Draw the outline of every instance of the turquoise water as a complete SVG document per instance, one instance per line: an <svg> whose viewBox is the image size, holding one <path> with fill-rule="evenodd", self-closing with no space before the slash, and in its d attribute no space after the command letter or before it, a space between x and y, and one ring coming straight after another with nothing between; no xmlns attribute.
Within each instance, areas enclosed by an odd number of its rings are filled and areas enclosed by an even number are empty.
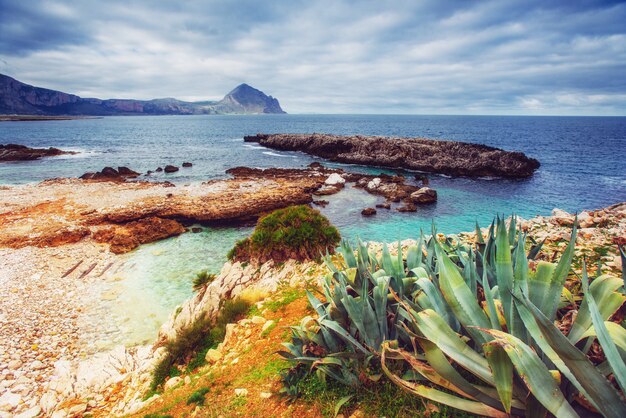
<svg viewBox="0 0 626 418"><path fill-rule="evenodd" d="M430 186L438 191L439 199L436 204L420 207L416 213L379 210L377 216L365 218L360 215L361 210L376 203L378 198L348 187L338 195L322 197L330 202L323 211L346 238L382 241L394 241L418 236L420 228L428 230L433 219L442 233L473 230L476 220L485 226L497 214L517 214L525 218L548 214L555 206L571 212L602 207L626 200L626 117L537 117L469 116L307 115L261 115L256 116L189 116L121 117L69 121L0 123L0 143L16 143L38 147L54 146L63 149L80 151L77 155L0 165L0 185L35 182L52 177L73 177L108 166L125 166L143 172L168 164L181 165L184 160L192 162L194 167L169 175L161 174L150 178L182 184L225 177L224 170L236 166L269 167L302 167L319 159L295 152L279 152L243 142L243 136L260 132L316 132L438 138L480 143L522 152L539 160L542 165L532 178L519 180L450 178L429 174ZM117 296L106 303L126 344L147 340L176 305L191 295L191 282L196 272L205 269L217 272L235 241L249 233L250 229L226 228L191 234L144 246L125 256L125 263L107 285ZM366 167L327 164L351 170L374 173L382 170Z"/></svg>

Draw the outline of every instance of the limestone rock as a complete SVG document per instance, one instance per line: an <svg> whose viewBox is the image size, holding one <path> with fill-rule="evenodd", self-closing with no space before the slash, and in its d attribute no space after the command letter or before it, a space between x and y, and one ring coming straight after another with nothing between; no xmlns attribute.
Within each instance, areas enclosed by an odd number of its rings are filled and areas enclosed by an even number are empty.
<svg viewBox="0 0 626 418"><path fill-rule="evenodd" d="M179 376L175 376L166 381L164 385L164 390L166 390L166 391L174 387L184 380Z"/></svg>
<svg viewBox="0 0 626 418"><path fill-rule="evenodd" d="M255 324L265 324L266 320L264 317L260 316L254 316L251 318L251 322Z"/></svg>
<svg viewBox="0 0 626 418"><path fill-rule="evenodd" d="M342 176L337 173L333 173L325 180L325 184L328 185L332 186L341 187L345 184L345 180Z"/></svg>
<svg viewBox="0 0 626 418"><path fill-rule="evenodd" d="M236 396L244 396L244 397L248 395L248 390L244 388L238 388L234 390Z"/></svg>
<svg viewBox="0 0 626 418"><path fill-rule="evenodd" d="M410 195L410 198L413 203L422 204L428 203L432 203L437 201L437 192L429 187L423 187L418 190Z"/></svg>
<svg viewBox="0 0 626 418"><path fill-rule="evenodd" d="M223 355L221 354L223 353L218 350L214 349L209 349L205 357L205 360L210 363L215 363L222 359Z"/></svg>

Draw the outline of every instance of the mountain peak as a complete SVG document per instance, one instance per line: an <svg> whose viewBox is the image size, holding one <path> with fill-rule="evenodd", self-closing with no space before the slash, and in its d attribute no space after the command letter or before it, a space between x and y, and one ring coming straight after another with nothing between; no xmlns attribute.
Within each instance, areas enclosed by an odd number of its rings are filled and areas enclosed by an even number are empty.
<svg viewBox="0 0 626 418"><path fill-rule="evenodd" d="M229 92L217 105L231 113L285 113L280 106L278 100L245 83L242 83Z"/></svg>

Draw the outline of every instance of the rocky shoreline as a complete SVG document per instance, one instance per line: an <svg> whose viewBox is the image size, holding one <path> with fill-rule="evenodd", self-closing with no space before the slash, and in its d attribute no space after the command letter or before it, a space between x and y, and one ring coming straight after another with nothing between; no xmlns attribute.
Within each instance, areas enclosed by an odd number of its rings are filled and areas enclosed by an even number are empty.
<svg viewBox="0 0 626 418"><path fill-rule="evenodd" d="M23 145L13 144L8 144L4 145L0 144L0 162L19 161L27 161L36 160L45 157L57 156L61 155L76 154L76 152L66 151L51 147L46 149L38 148L31 148Z"/></svg>
<svg viewBox="0 0 626 418"><path fill-rule="evenodd" d="M117 254L128 252L140 245L177 235L186 231L186 226L196 223L215 225L250 224L263 214L292 205L312 203L315 196L338 193L349 181L371 193L382 196L392 202L404 202L403 209L416 210L414 205L432 202L423 200L424 188L410 183L402 176L364 175L315 165L305 169L256 169L239 167L227 171L234 178L177 186L168 182L126 181L126 177L79 179L52 179L33 185L0 187L0 247L20 248L27 246L49 247L78 242L87 237L110 246L111 251ZM123 173L138 174L126 168Z"/></svg>
<svg viewBox="0 0 626 418"><path fill-rule="evenodd" d="M177 308L162 327L155 345L130 348L120 346L108 352L93 354L80 339L87 335L97 335L98 329L89 309L96 303L90 290L119 259L104 246L88 239L60 246L40 248L30 245L19 248L0 248L0 417L81 416L87 413L97 416L121 415L137 411L160 398L142 399L149 384L151 370L164 352L158 347L203 314L214 315L222 298L236 296L246 289L255 288L271 292L284 283L295 285L321 277L323 267L314 263L288 262L279 267L270 262L261 266L227 263L213 283ZM583 212L579 215L580 229L578 240L577 255L599 255L605 267L618 274L622 262L614 253L615 243L626 238L626 202L600 210ZM540 217L519 223L537 241L545 240L546 256L561 251L567 244L574 216L555 209L552 217ZM218 350L223 357L235 358L236 353L229 353L226 342ZM460 233L460 239L474 240L473 233ZM165 387L187 384L183 378Z"/></svg>
<svg viewBox="0 0 626 418"><path fill-rule="evenodd" d="M421 138L396 138L373 136L343 136L327 134L260 134L243 137L244 141L258 143L269 148L285 151L300 151L336 162L371 166L397 168L454 176L523 178L531 176L540 166L540 162L519 152L512 152L477 144Z"/></svg>

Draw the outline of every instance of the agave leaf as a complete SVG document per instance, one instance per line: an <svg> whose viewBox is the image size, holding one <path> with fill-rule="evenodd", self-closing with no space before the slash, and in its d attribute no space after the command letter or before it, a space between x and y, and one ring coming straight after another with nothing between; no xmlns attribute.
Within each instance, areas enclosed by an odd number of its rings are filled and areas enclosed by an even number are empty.
<svg viewBox="0 0 626 418"><path fill-rule="evenodd" d="M593 321L593 325L597 335L598 340L613 371L614 376L622 390L623 393L626 393L626 365L619 354L615 343L611 338L609 333L604 324L604 321L594 299L593 295L589 290L589 286L585 262L583 260L582 280L583 290L588 301L589 310Z"/></svg>
<svg viewBox="0 0 626 418"><path fill-rule="evenodd" d="M626 362L626 329L620 325L614 322L609 321L605 321L604 324L610 337L620 351L620 354ZM581 336L580 340L590 337L596 337L597 335L594 327L592 326Z"/></svg>
<svg viewBox="0 0 626 418"><path fill-rule="evenodd" d="M513 287L513 271L510 245L507 231L504 219L498 219L498 225L496 235L496 256L495 263L497 283L500 291L500 299L503 305L505 320L510 331L513 332L513 310L511 294Z"/></svg>
<svg viewBox="0 0 626 418"><path fill-rule="evenodd" d="M545 308L548 309L544 311L550 320L554 321L562 290L570 270L573 257L575 244L577 235L577 216L575 219L570 240L556 267L552 280L550 282L549 289L545 299Z"/></svg>
<svg viewBox="0 0 626 418"><path fill-rule="evenodd" d="M623 284L621 280L613 276L604 275L595 279L589 287L590 293L596 302L596 305L599 309L602 320L606 320L615 313L626 300L626 296L615 291ZM592 325L592 319L589 308L587 295L585 296L581 304L575 319L568 335L569 340L573 342L579 341L581 337Z"/></svg>
<svg viewBox="0 0 626 418"><path fill-rule="evenodd" d="M479 244L484 244L485 242L480 228L478 222L476 222L475 230L476 236L476 242Z"/></svg>
<svg viewBox="0 0 626 418"><path fill-rule="evenodd" d="M395 272L395 270L391 256L388 247L386 243L383 243L382 252L382 258L381 263L383 268L389 275L393 276Z"/></svg>
<svg viewBox="0 0 626 418"><path fill-rule="evenodd" d="M550 372L537 355L531 348L522 341L514 336L501 331L484 329L483 331L491 335L495 338L493 344L499 344L509 357L516 370L528 388L545 408L557 417L579 417L565 398Z"/></svg>
<svg viewBox="0 0 626 418"><path fill-rule="evenodd" d="M342 255L345 263L348 268L357 268L357 261L355 257L354 252L352 248L347 240L342 240L339 248Z"/></svg>
<svg viewBox="0 0 626 418"><path fill-rule="evenodd" d="M336 404L334 410L334 416L336 417L338 414L342 406L350 400L355 395L349 395L342 397Z"/></svg>
<svg viewBox="0 0 626 418"><path fill-rule="evenodd" d="M498 316L493 296L487 278L487 274L485 270L483 273L483 290L485 295L485 299L487 307L489 314L489 319L491 324L491 328L502 330Z"/></svg>
<svg viewBox="0 0 626 418"><path fill-rule="evenodd" d="M342 302L347 310L351 323L355 325L359 332L359 338L363 341L370 347L376 348L377 350L384 337L381 337L376 316L369 302L369 299L367 295L356 298L346 294L346 297L342 298Z"/></svg>
<svg viewBox="0 0 626 418"><path fill-rule="evenodd" d="M387 312L387 299L389 283L389 278L379 278L376 285L373 290L373 296L375 312L381 340L380 342L388 337Z"/></svg>
<svg viewBox="0 0 626 418"><path fill-rule="evenodd" d="M497 397L499 393L493 393L497 398L491 397L487 391L481 391L479 387L474 385L469 382L455 369L451 365L442 351L438 349L435 344L423 338L417 339L423 349L428 363L440 376L448 381L462 392L461 393L469 397L484 403L496 409L503 409ZM510 413L512 397L512 373L511 375L511 395L508 401L508 408L505 412ZM518 414L523 413L523 410L518 409L514 412ZM521 404L517 403L517 407L522 406Z"/></svg>
<svg viewBox="0 0 626 418"><path fill-rule="evenodd" d="M366 348L353 337L340 325L335 321L325 319L325 320L320 321L320 325L324 326L330 329L336 333L342 339L352 345L351 346L365 354L369 354L369 350Z"/></svg>
<svg viewBox="0 0 626 418"><path fill-rule="evenodd" d="M531 247L527 256L528 261L529 260L535 260L535 259L539 254L547 238L545 238L539 243L531 246Z"/></svg>
<svg viewBox="0 0 626 418"><path fill-rule="evenodd" d="M486 359L467 345L434 310L425 310L418 313L412 312L411 315L419 331L449 357L461 366L487 383L493 385L494 381L490 368Z"/></svg>
<svg viewBox="0 0 626 418"><path fill-rule="evenodd" d="M386 358L389 348L387 341L382 347L381 362L381 367L390 380L403 389L408 392L449 406L455 408L474 414L500 418L504 418L508 415L483 403L466 399L423 385L402 379L390 371L386 363Z"/></svg>
<svg viewBox="0 0 626 418"><path fill-rule="evenodd" d="M576 348L547 317L522 294L515 295L519 302L517 306L520 315L533 339L543 352L586 398L606 417L626 417L626 406L617 392L603 375L599 373L583 352Z"/></svg>
<svg viewBox="0 0 626 418"><path fill-rule="evenodd" d="M425 278L421 278L416 281L419 287L427 296L431 307L454 329L459 330L459 324L449 306L444 299L440 292L431 281Z"/></svg>
<svg viewBox="0 0 626 418"><path fill-rule="evenodd" d="M479 331L469 327L476 326L483 328L489 328L489 321L457 268L452 262L441 248L437 245L436 249L438 261L440 289L445 299L459 322L463 325L474 340L481 346L489 340Z"/></svg>
<svg viewBox="0 0 626 418"><path fill-rule="evenodd" d="M508 233L509 241L510 246L513 246L515 243L515 238L517 234L517 217L513 214L510 221L509 229Z"/></svg>
<svg viewBox="0 0 626 418"><path fill-rule="evenodd" d="M416 246L410 246L407 251L407 259L406 257L407 269L409 271L418 267L420 267L421 263L421 255L418 251L418 247Z"/></svg>
<svg viewBox="0 0 626 418"><path fill-rule="evenodd" d="M500 345L492 341L484 345L483 348L486 358L493 373L496 389L502 404L506 412L511 414L511 408L513 389L513 364L504 350Z"/></svg>
<svg viewBox="0 0 626 418"><path fill-rule="evenodd" d="M310 291L306 290L306 294L310 304L321 318L325 317L326 315L326 311L324 306Z"/></svg>
<svg viewBox="0 0 626 418"><path fill-rule="evenodd" d="M550 286L550 282L554 276L554 272L556 268L555 264L543 261L539 261L534 274L530 274L528 282L528 296L531 302L543 312L546 313L548 309L547 306L546 295L548 294Z"/></svg>

